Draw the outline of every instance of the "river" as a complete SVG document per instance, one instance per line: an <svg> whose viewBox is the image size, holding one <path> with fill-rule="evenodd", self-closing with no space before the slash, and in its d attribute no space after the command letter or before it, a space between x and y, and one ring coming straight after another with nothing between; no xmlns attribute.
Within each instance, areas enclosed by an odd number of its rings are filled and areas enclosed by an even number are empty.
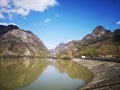
<svg viewBox="0 0 120 90"><path fill-rule="evenodd" d="M81 65L76 63L69 60L65 60L47 59L12 59L14 60L8 59L2 59L4 60L0 60L0 90L77 90L82 87L91 80L93 76L92 72L91 72L85 68L85 67Z"/></svg>

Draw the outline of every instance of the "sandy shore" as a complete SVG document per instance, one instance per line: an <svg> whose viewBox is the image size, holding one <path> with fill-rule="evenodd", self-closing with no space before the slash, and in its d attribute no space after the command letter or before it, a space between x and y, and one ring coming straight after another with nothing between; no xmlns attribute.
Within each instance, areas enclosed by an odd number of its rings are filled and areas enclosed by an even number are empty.
<svg viewBox="0 0 120 90"><path fill-rule="evenodd" d="M112 62L101 61L89 60L84 60L80 59L82 60L78 59L80 60L74 59L76 60L72 60L78 63L83 65L93 72L94 76L94 79L93 77L92 81L82 88L79 90L120 90L120 63Z"/></svg>

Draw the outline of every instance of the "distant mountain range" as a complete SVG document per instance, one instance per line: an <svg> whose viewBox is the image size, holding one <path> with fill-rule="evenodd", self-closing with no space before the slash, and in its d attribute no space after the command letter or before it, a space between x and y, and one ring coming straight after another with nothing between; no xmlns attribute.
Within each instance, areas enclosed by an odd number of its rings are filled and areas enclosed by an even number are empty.
<svg viewBox="0 0 120 90"><path fill-rule="evenodd" d="M53 51L54 55L59 58L80 58L81 56L92 57L109 58L120 58L120 29L116 29L114 32L110 32L112 31L106 29L102 26L97 26L93 31L92 33L87 35L81 40L73 40L65 44L66 43L62 43L57 46Z"/></svg>
<svg viewBox="0 0 120 90"><path fill-rule="evenodd" d="M5 25L0 25L0 57L12 56L13 57L25 57L23 56L28 57L46 57L48 55L48 51L46 47L40 39L30 31L23 30L18 27L18 26L13 25L3 26Z"/></svg>
<svg viewBox="0 0 120 90"><path fill-rule="evenodd" d="M52 55L56 55L54 54L59 53L60 50L66 46L66 43L61 43L54 49L49 50L49 51Z"/></svg>

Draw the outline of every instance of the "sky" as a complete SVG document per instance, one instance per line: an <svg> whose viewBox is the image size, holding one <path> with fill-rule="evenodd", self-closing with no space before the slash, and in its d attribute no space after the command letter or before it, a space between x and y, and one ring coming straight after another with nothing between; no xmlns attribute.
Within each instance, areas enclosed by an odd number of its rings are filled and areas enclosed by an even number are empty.
<svg viewBox="0 0 120 90"><path fill-rule="evenodd" d="M120 28L120 0L0 0L0 24L4 25L15 24L13 25L18 25L21 29L25 30L29 30L31 31L40 38L47 47L48 49L52 49L56 47L59 44L63 42L66 43L72 40L80 40L85 36L93 31L93 30L96 26L101 25L105 27L107 29L113 31L118 28Z"/></svg>

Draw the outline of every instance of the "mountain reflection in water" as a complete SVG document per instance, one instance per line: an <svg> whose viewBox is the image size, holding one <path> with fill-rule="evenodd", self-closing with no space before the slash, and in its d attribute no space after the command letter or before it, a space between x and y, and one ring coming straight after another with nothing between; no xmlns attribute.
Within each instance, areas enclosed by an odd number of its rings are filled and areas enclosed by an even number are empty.
<svg viewBox="0 0 120 90"><path fill-rule="evenodd" d="M30 84L38 78L42 73L47 66L48 64L48 62L44 60L31 60L28 59L24 60L0 60L0 90L14 90L21 87L24 87Z"/></svg>
<svg viewBox="0 0 120 90"><path fill-rule="evenodd" d="M84 67L71 61L57 60L50 59L46 60L32 59L27 59L23 60L0 60L0 90L75 90L81 87L91 80L92 76L93 76L91 72L89 71Z"/></svg>
<svg viewBox="0 0 120 90"><path fill-rule="evenodd" d="M77 64L74 62L67 60L69 61L60 60L59 59L55 65L56 68L62 73L67 73L71 78L76 79L80 79L85 81L85 83L88 83L91 79L93 76L92 72L88 71L87 68L82 66L83 65Z"/></svg>

